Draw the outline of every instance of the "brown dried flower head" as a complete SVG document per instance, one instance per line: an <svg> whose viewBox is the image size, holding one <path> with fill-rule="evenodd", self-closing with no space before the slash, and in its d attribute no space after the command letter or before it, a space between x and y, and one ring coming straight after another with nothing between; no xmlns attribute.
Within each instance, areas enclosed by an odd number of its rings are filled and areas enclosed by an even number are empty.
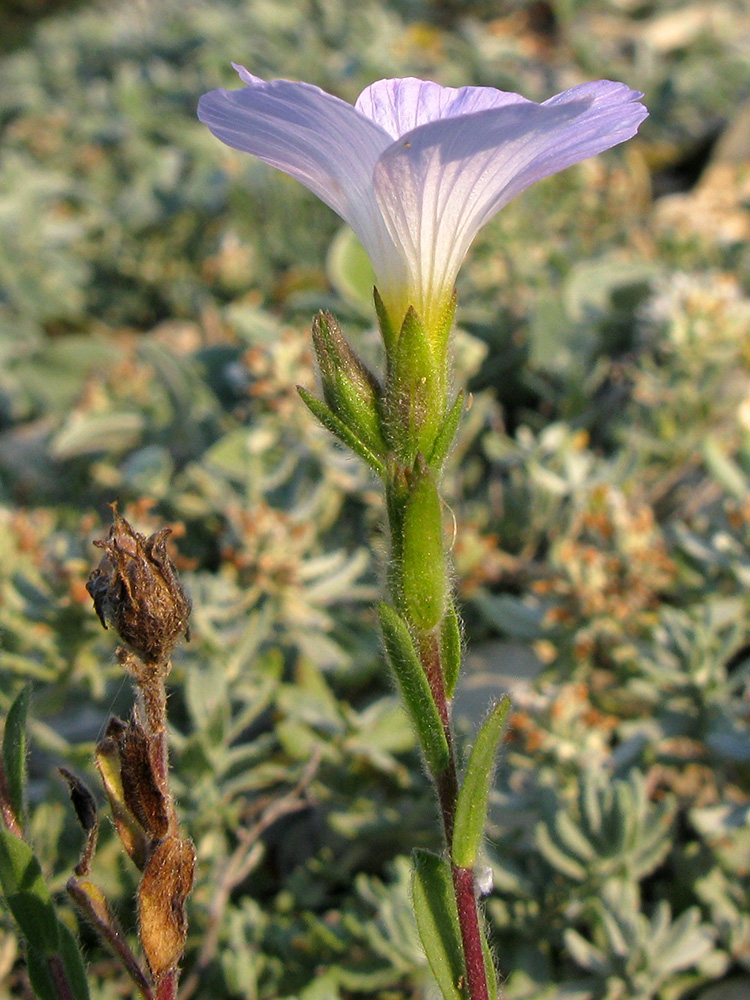
<svg viewBox="0 0 750 1000"><path fill-rule="evenodd" d="M130 524L113 508L114 522L106 539L93 543L105 552L99 565L90 575L86 586L93 599L95 609L104 627L112 626L123 640L147 665L162 664L168 660L175 644L183 635L189 638L188 627L191 604L179 581L175 567L167 553L166 540L171 530L167 527L148 537L133 530Z"/></svg>

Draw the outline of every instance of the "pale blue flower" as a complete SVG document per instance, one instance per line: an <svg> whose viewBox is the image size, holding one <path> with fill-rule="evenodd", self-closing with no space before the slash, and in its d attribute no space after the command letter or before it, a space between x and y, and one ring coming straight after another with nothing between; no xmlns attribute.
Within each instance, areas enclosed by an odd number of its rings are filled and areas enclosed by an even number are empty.
<svg viewBox="0 0 750 1000"><path fill-rule="evenodd" d="M647 114L639 93L618 82L602 81L580 85L539 104L515 94L484 87L449 88L411 78L378 81L363 91L354 107L310 84L284 80L264 81L235 66L246 87L232 91L214 90L200 98L198 117L226 144L250 153L299 180L346 221L359 238L372 262L379 291L391 321L397 329L412 304L429 330L436 327L452 295L457 272L477 232L493 215L528 185L632 137Z"/></svg>

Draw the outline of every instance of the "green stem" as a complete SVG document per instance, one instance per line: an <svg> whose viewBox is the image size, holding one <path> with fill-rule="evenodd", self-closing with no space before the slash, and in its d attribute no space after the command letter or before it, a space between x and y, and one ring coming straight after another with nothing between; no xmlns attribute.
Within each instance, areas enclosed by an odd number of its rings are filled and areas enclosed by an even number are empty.
<svg viewBox="0 0 750 1000"><path fill-rule="evenodd" d="M444 731L449 750L449 764L441 773L430 773L437 792L448 856L450 855L459 791L458 774L450 714L450 702L446 694L443 665L441 661L440 624L426 631L420 629L411 618L409 604L401 593L398 603L417 640L417 649ZM466 983L469 1000L489 1000L480 921L477 905L474 874L472 870L452 865L452 876L466 971ZM393 576L397 586L409 570L405 565L409 549L403 542L404 517L400 516L398 502L388 504L392 540ZM444 574L444 592L449 593L449 574L445 559L433 560L436 572ZM439 503L429 504L423 504L425 517L440 516ZM419 560L421 569L426 573L430 568L424 565L425 555L415 551L411 554ZM426 535L431 538L439 528L433 525L431 530L427 525ZM437 484L433 482L432 487L437 495ZM436 592L442 588L436 585Z"/></svg>
<svg viewBox="0 0 750 1000"><path fill-rule="evenodd" d="M327 406L303 397L320 421L340 435L328 417L329 411L343 426L355 422L382 451L382 468L391 545L388 582L398 621L395 626L389 614L381 617L385 640L399 660L396 669L400 685L407 684L406 700L417 718L417 728L425 748L430 734L436 736L440 752L424 754L437 793L448 855L452 857L452 844L460 789L443 662L442 630L451 602L450 572L444 542L439 481L443 463L461 415L461 397L449 407L447 344L455 309L455 296L447 305L435 329L428 329L414 308L409 308L397 336L376 290L375 299L388 359L384 387L363 375L364 370L342 338L332 317L322 316L313 331ZM467 1000L490 1000L473 869L452 864L452 875L464 960ZM433 731L438 724L424 684L425 677L446 739ZM452 691L457 662L450 665L449 685ZM413 658L412 639L415 644L424 678ZM461 632L452 617L456 637ZM416 686L408 678L417 676Z"/></svg>
<svg viewBox="0 0 750 1000"><path fill-rule="evenodd" d="M440 775L432 775L436 788L440 805L447 847L450 854L459 788L453 737L450 722L450 705L446 696L440 654L439 632L436 630L420 639L419 646L420 658L433 694L445 731L450 751L450 763L448 769ZM488 990L473 870L452 865L452 876L465 962L469 1000L489 1000Z"/></svg>

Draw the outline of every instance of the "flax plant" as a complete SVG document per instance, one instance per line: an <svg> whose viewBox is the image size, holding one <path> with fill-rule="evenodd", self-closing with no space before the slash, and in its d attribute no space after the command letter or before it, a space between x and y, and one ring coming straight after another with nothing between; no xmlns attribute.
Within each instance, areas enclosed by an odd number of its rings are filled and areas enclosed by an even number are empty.
<svg viewBox="0 0 750 1000"><path fill-rule="evenodd" d="M385 356L382 376L369 370L346 341L334 316L323 312L315 318L312 332L323 398L298 390L315 417L370 466L383 484L390 538L386 599L378 608L386 655L420 741L424 762L436 790L445 842L442 856L421 849L414 853L413 899L420 934L431 969L446 1000L486 1000L497 995L497 982L479 911L476 872L484 829L494 755L510 705L505 697L492 707L475 740L465 772L460 775L451 723L451 701L461 662L461 626L452 591L440 489L442 472L464 408L463 395L450 392L450 342L456 306L454 288L457 272L478 230L517 194L532 183L632 137L647 113L637 92L608 80L580 85L538 105L516 94L485 87L448 88L411 78L378 81L361 93L354 107L310 84L279 80L267 82L236 66L244 86L234 91L216 90L201 97L198 116L219 139L297 178L349 224L365 248L376 274L375 303Z"/></svg>

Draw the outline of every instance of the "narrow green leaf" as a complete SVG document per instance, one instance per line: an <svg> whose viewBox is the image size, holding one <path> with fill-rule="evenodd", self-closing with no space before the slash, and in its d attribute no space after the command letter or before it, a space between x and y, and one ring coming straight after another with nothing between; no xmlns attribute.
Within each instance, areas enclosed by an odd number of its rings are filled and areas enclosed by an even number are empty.
<svg viewBox="0 0 750 1000"><path fill-rule="evenodd" d="M377 473L382 477L385 471L384 465L357 436L354 432L343 423L330 409L324 402L318 399L301 386L297 386L298 393L311 412L322 425L366 462Z"/></svg>
<svg viewBox="0 0 750 1000"><path fill-rule="evenodd" d="M16 697L8 712L3 736L2 755L8 786L11 807L18 822L22 828L25 811L26 760L27 750L26 723L31 691L31 685L27 684Z"/></svg>
<svg viewBox="0 0 750 1000"><path fill-rule="evenodd" d="M427 463L438 473L448 455L464 410L465 395L462 389L458 394L453 404L449 410L437 435Z"/></svg>
<svg viewBox="0 0 750 1000"><path fill-rule="evenodd" d="M45 953L27 942L26 955L27 970L34 995L38 1000L59 1000L59 994L49 968L48 957Z"/></svg>
<svg viewBox="0 0 750 1000"><path fill-rule="evenodd" d="M89 1000L89 988L84 960L76 936L59 920L60 951L65 969L76 1000Z"/></svg>
<svg viewBox="0 0 750 1000"><path fill-rule="evenodd" d="M386 350L386 353L390 353L395 346L397 338L396 332L388 315L377 287L373 287L373 295L375 308L381 333Z"/></svg>
<svg viewBox="0 0 750 1000"><path fill-rule="evenodd" d="M396 611L382 602L378 608L386 652L408 711L414 723L430 771L435 775L443 773L449 765L450 753L442 723L427 680L406 624Z"/></svg>
<svg viewBox="0 0 750 1000"><path fill-rule="evenodd" d="M441 659L446 696L450 699L452 697L459 674L462 660L462 640L460 623L454 603L451 601L441 624Z"/></svg>
<svg viewBox="0 0 750 1000"><path fill-rule="evenodd" d="M57 922L60 939L60 951L52 955L48 955L30 943L27 944L27 967L33 991L38 1000L60 1000L65 996L71 996L76 1000L89 1000L90 995L83 959L76 938L62 922Z"/></svg>
<svg viewBox="0 0 750 1000"><path fill-rule="evenodd" d="M9 831L0 829L0 882L8 906L25 937L46 954L54 954L59 946L58 922L54 907L38 861L28 845Z"/></svg>
<svg viewBox="0 0 750 1000"><path fill-rule="evenodd" d="M490 785L496 748L503 732L510 707L510 699L506 696L497 703L479 731L472 751L458 798L452 845L453 862L459 867L472 868L476 865L486 820Z"/></svg>
<svg viewBox="0 0 750 1000"><path fill-rule="evenodd" d="M493 1000L499 996L499 989L495 964L489 945L483 924L480 913L480 929L482 949L483 955L488 992L488 996Z"/></svg>
<svg viewBox="0 0 750 1000"><path fill-rule="evenodd" d="M424 849L417 849L413 852L414 872L412 888L415 914L420 936L430 967L445 1000L464 1000L460 985L465 977L465 970L458 917L450 867L447 861Z"/></svg>

